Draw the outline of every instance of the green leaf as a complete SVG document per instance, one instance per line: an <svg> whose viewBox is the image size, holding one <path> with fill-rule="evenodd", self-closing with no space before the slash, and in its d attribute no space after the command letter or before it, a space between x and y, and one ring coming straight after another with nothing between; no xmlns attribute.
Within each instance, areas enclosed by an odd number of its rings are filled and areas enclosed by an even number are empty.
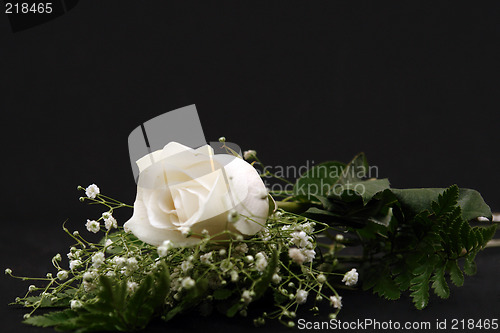
<svg viewBox="0 0 500 333"><path fill-rule="evenodd" d="M242 304L241 304L238 302L234 304L227 310L226 315L226 316L230 318L235 316L238 311L242 308Z"/></svg>
<svg viewBox="0 0 500 333"><path fill-rule="evenodd" d="M410 295L413 299L416 308L420 310L426 307L429 301L429 286L430 280L436 261L436 257L433 256L422 261L420 266L419 266L412 272L415 276L411 281L410 289L412 292Z"/></svg>
<svg viewBox="0 0 500 333"><path fill-rule="evenodd" d="M403 207L409 212L416 214L431 207L433 201L438 200L438 196L446 190L442 188L418 188L416 189L391 189L394 194L398 199ZM490 209L481 196L477 191L469 189L460 189L457 203L461 208L462 216L467 222L481 216L491 218L492 214Z"/></svg>
<svg viewBox="0 0 500 333"><path fill-rule="evenodd" d="M336 187L332 190L337 191L340 189L342 192L336 194L341 198L345 191L352 191L362 198L363 202L365 205L377 194L384 191L390 187L388 179L373 179L361 181L352 182L344 184L342 187Z"/></svg>
<svg viewBox="0 0 500 333"><path fill-rule="evenodd" d="M458 265L458 264L457 260L450 260L449 262L448 260L447 268L449 271L451 281L457 286L462 286L464 283L464 278L463 274Z"/></svg>
<svg viewBox="0 0 500 333"><path fill-rule="evenodd" d="M330 191L333 185L337 183L345 167L345 164L334 161L330 161L319 164L311 168L298 179L294 187L294 194L297 196L303 196L309 200L313 199L317 196L326 196Z"/></svg>
<svg viewBox="0 0 500 333"><path fill-rule="evenodd" d="M391 275L388 267L383 267L371 266L363 272L363 284L362 286L363 290L367 290L373 288L373 293L390 300L394 300L400 298L400 290L396 282L391 279Z"/></svg>
<svg viewBox="0 0 500 333"><path fill-rule="evenodd" d="M487 205L479 192L475 190L469 189L460 189L458 200L458 204L462 210L462 215L465 220L468 221L475 219L479 217L486 217L491 219L492 215L490 207Z"/></svg>
<svg viewBox="0 0 500 333"><path fill-rule="evenodd" d="M474 261L476 253L472 253L465 257L464 266L464 273L470 276L475 275L477 272L477 267L475 261Z"/></svg>
<svg viewBox="0 0 500 333"><path fill-rule="evenodd" d="M450 293L449 287L447 283L444 275L445 273L445 267L443 264L443 266L437 269L434 274L432 278L433 283L432 284L432 288L434 289L434 293L441 298L445 299L449 297Z"/></svg>
<svg viewBox="0 0 500 333"><path fill-rule="evenodd" d="M367 177L369 173L369 165L367 161L366 157L364 153L360 153L353 158L352 161L347 164L344 169L338 181L340 185L341 184L351 183L360 181Z"/></svg>
<svg viewBox="0 0 500 333"><path fill-rule="evenodd" d="M52 312L39 316L32 316L23 321L23 323L35 326L41 327L45 327L58 326L68 321L73 319L79 315L73 310L68 309L62 311Z"/></svg>
<svg viewBox="0 0 500 333"><path fill-rule="evenodd" d="M444 191L443 193L438 195L437 201L433 201L431 205L433 211L437 216L441 216L452 212L457 202L459 194L459 190L458 186L454 185Z"/></svg>
<svg viewBox="0 0 500 333"><path fill-rule="evenodd" d="M355 216L342 216L338 214L325 210L314 207L312 207L305 211L302 215L311 219L319 221L333 225L343 225L358 228L365 226L368 220L366 217L362 216L361 217Z"/></svg>
<svg viewBox="0 0 500 333"><path fill-rule="evenodd" d="M221 288L214 291L213 295L216 300L224 300L228 298L232 295L233 291L233 290L222 288Z"/></svg>
<svg viewBox="0 0 500 333"><path fill-rule="evenodd" d="M386 276L385 274L380 276L377 282L373 288L374 293L380 294L378 295L389 300L395 300L400 298L400 290L396 283L387 275Z"/></svg>

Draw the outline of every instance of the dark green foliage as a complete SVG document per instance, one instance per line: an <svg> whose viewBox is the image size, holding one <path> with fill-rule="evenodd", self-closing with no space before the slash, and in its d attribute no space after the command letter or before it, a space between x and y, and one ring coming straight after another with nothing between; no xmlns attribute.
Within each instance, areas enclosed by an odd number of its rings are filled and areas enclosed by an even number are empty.
<svg viewBox="0 0 500 333"><path fill-rule="evenodd" d="M337 162L327 162L318 166L328 166L337 168L342 171L339 176L326 179L331 188L314 194L301 193L295 199L304 203L304 198L318 200L303 215L310 218L327 223L332 226L343 226L357 234L364 251L362 269L363 289L373 289L373 292L387 299L398 299L401 291L409 290L416 307L422 310L428 303L430 285L438 297L447 298L450 293L445 273L449 273L451 281L458 286L464 285L464 278L458 262L463 262L463 272L468 275L475 274L477 269L474 260L476 255L494 235L497 225L473 227L468 222L481 216L491 218L491 211L478 192L470 189L460 189L455 185L447 189L432 188L424 189L390 189L387 179L369 179L369 167L364 154L358 154L348 165L342 165ZM297 181L296 189L326 182L320 179L321 174L312 169Z"/></svg>
<svg viewBox="0 0 500 333"><path fill-rule="evenodd" d="M169 274L166 267L163 263L158 270L147 275L133 294L129 295L126 281L113 282L109 277L101 276L96 301L92 303L86 303L83 308L76 310L67 310L49 313L42 316L36 316L28 318L23 322L36 326L48 327L52 326L59 330L70 330L78 332L111 331L128 331L142 329L148 324L152 317L159 314L162 310L167 295L169 291Z"/></svg>
<svg viewBox="0 0 500 333"><path fill-rule="evenodd" d="M470 216L470 212L464 214L458 201L461 190L455 185L439 193L436 200L429 200L427 208L417 212L412 209L419 206L412 203L414 191L410 195L402 190L397 194L398 204L392 206L396 212L385 231L382 226L377 227L376 233L370 225L357 232L363 240L366 255L374 257L369 264L364 265L364 289L373 289L374 293L389 299L397 298L396 288L402 291L409 290L416 308L422 309L428 305L430 286L436 295L442 298L448 298L450 293L446 275L448 271L451 281L459 287L464 283L463 273L458 264L459 260L464 262L464 272L469 275L475 274L476 270L474 259L476 255L494 235L496 226L472 227L463 216ZM427 201L422 194L426 193L432 196L435 191L418 192L418 202ZM486 217L490 214L489 210L479 210L474 206L476 213ZM466 201L462 201L465 207L471 207ZM378 269L372 267L384 267Z"/></svg>

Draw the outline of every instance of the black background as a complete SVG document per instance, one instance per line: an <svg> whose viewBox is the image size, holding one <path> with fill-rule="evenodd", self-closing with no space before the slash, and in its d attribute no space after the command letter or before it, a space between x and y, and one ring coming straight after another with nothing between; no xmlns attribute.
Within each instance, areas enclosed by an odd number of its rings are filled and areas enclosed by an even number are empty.
<svg viewBox="0 0 500 333"><path fill-rule="evenodd" d="M0 87L2 176L0 249L2 265L24 275L44 275L50 268L50 258L56 253L66 254L69 243L60 226L67 218L69 229L84 231L84 222L100 213L80 203L76 186L96 183L104 193L132 204L136 192L128 157L127 136L140 123L168 111L191 104L197 105L207 142L222 136L246 149L256 149L262 160L270 165L296 165L333 159L346 162L361 150L365 151L371 164L379 166L379 177L388 177L393 187L443 187L454 184L479 190L495 212L500 210L498 145L500 8L500 2L415 1L375 2L332 1L195 2L81 1L74 9L53 21L13 34L6 16L0 12ZM434 299L424 312L413 309L409 299L391 303L365 293L346 293L340 319L421 320L452 319L499 318L500 292L500 252L490 248L478 257L479 274L466 280L465 288L453 288L449 301ZM6 302L23 293L28 284L2 277L2 323L6 331L49 332L19 324L24 310L5 307ZM228 320L216 316L200 320L185 316L171 322L171 329L252 329L250 320ZM162 323L155 323L149 330L166 331ZM131 210L118 215L122 224L131 214ZM270 324L264 330L282 327ZM326 315L315 319L328 320Z"/></svg>

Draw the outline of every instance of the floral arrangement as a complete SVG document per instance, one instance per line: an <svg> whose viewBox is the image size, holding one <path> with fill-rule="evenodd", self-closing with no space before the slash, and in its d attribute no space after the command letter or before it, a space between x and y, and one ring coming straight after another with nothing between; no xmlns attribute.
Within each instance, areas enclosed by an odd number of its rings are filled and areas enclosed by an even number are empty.
<svg viewBox="0 0 500 333"><path fill-rule="evenodd" d="M387 299L398 299L402 293L409 293L417 309L426 308L431 291L443 299L450 296L449 281L458 286L464 285L464 276L476 273L475 257L494 235L496 228L490 209L477 191L452 186L446 189L392 189L387 179L369 178L370 167L364 154L359 154L348 164L332 161L313 166L293 183L270 172L253 151L247 151L240 158L220 138L220 145L232 154L214 154L209 145L195 150L173 142L137 161L140 171L136 200L133 206L104 195L97 186L77 187L86 193L80 200L104 206L102 216L85 222L86 232L103 234L100 243L91 243L78 231L71 232L63 224L63 231L75 241L67 253L68 265L59 253L51 259L56 271L40 278L16 276L9 268L5 272L13 277L37 283L29 286L27 293L12 303L31 309L24 317L26 324L80 332L103 331L131 331L143 328L156 316L166 321L193 308L199 308L205 315L217 310L229 317L247 315L247 310L260 298L268 299L269 309L253 320L254 325L263 325L268 320L277 320L293 328L295 319L305 308L318 312L320 307L330 308L330 318L335 319L342 309L342 289L370 290ZM290 185L288 189L268 191L262 177L275 177L276 181ZM121 226L113 215L116 209L133 209L133 216ZM359 256L345 255L348 248L361 249ZM40 308L54 308L50 313L34 315Z"/></svg>

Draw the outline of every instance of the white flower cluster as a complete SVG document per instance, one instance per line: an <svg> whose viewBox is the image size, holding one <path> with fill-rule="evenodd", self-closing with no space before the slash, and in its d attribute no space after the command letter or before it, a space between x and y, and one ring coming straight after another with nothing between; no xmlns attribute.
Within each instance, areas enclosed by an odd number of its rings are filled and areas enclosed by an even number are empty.
<svg viewBox="0 0 500 333"><path fill-rule="evenodd" d="M109 230L112 228L118 228L117 221L112 215L111 212L104 212L102 215L103 220L104 220L105 227L108 231Z"/></svg>
<svg viewBox="0 0 500 333"><path fill-rule="evenodd" d="M307 301L308 293L308 292L304 290L298 289L295 296L297 301L297 304L303 304Z"/></svg>
<svg viewBox="0 0 500 333"><path fill-rule="evenodd" d="M256 268L259 272L263 272L267 266L268 262L267 263L267 258L264 252L260 252L255 255L256 260L255 262L255 266Z"/></svg>
<svg viewBox="0 0 500 333"><path fill-rule="evenodd" d="M95 199L98 194L100 194L100 190L98 186L94 184L92 184L88 186L85 191L88 198L93 199Z"/></svg>
<svg viewBox="0 0 500 333"><path fill-rule="evenodd" d="M290 248L288 254L291 259L296 263L300 265L304 263L308 263L313 261L316 255L314 248L313 239L309 235L313 233L315 224L314 222L307 222L300 224L294 224L283 226L282 229L284 231L292 231L290 234L290 244L297 246Z"/></svg>
<svg viewBox="0 0 500 333"><path fill-rule="evenodd" d="M330 296L330 302L333 307L339 309L341 309L342 305L341 299L343 298L340 296Z"/></svg>
<svg viewBox="0 0 500 333"><path fill-rule="evenodd" d="M158 255L161 259L161 257L165 257L168 253L168 251L174 247L174 244L169 240L165 240L157 249Z"/></svg>
<svg viewBox="0 0 500 333"><path fill-rule="evenodd" d="M89 232L96 233L100 231L100 224L98 221L92 220L87 219L86 227Z"/></svg>
<svg viewBox="0 0 500 333"><path fill-rule="evenodd" d="M358 274L356 269L354 268L353 268L344 275L342 282L346 282L344 283L348 286L353 286L357 284L359 274Z"/></svg>
<svg viewBox="0 0 500 333"><path fill-rule="evenodd" d="M243 153L243 156L246 161L247 160L251 160L255 158L257 154L258 153L254 150L248 150Z"/></svg>

